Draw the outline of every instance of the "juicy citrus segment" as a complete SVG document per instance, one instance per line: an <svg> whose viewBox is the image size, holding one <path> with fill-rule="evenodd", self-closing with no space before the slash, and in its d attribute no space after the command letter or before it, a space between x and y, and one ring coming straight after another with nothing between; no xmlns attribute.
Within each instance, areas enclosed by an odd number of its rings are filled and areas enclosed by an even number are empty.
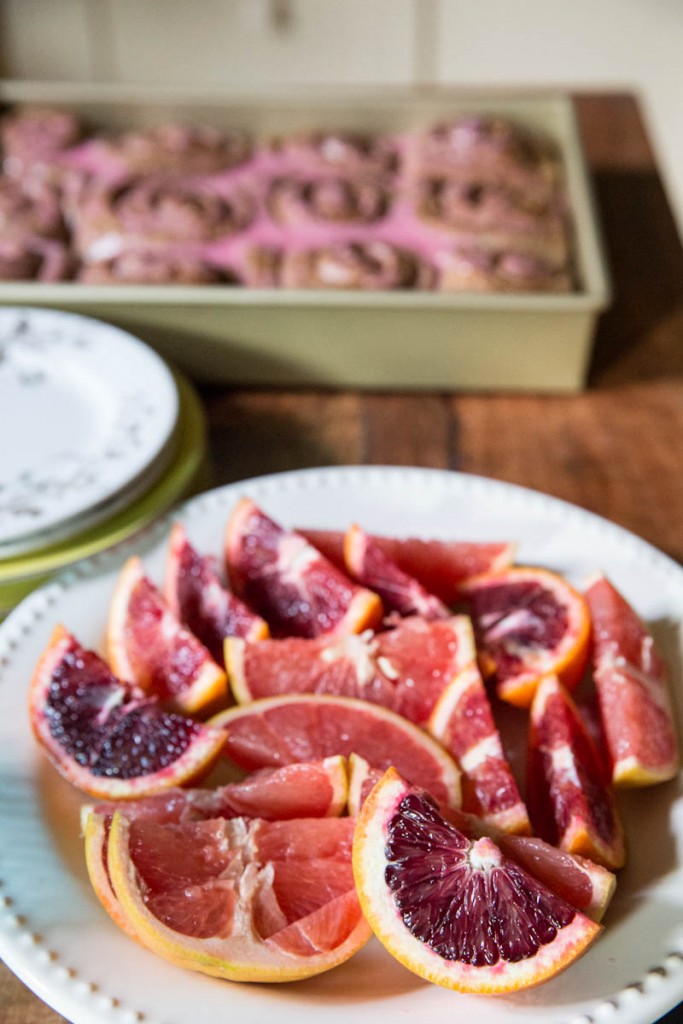
<svg viewBox="0 0 683 1024"><path fill-rule="evenodd" d="M427 723L434 706L444 690L476 656L471 626L466 616L454 616L442 621L429 622L416 616L398 622L395 628L376 633L368 630L361 634L340 637L269 639L255 643L233 638L227 639L225 660L232 690L237 701L243 703L263 697L289 693L313 693L357 697L388 708L419 725Z"/></svg>
<svg viewBox="0 0 683 1024"><path fill-rule="evenodd" d="M571 697L554 676L544 678L537 690L531 709L528 749L528 797L536 832L568 852L582 855L610 869L617 869L624 864L624 834L612 792L603 782L603 774L599 756Z"/></svg>
<svg viewBox="0 0 683 1024"><path fill-rule="evenodd" d="M447 604L452 604L459 596L462 583L466 580L484 573L502 570L513 563L515 548L510 542L496 543L389 537L370 534L370 538L403 572L417 580L426 590ZM344 545L346 536L343 531L301 529L299 532L334 564L343 569L345 565Z"/></svg>
<svg viewBox="0 0 683 1024"><path fill-rule="evenodd" d="M444 803L457 806L460 802L460 773L454 761L441 745L420 728L388 709L354 698L311 695L289 695L262 699L221 712L210 721L214 727L223 730L225 737L224 756L247 772L259 768L319 759L339 754L349 758L355 752L375 767L383 770L395 763L406 777L425 787Z"/></svg>
<svg viewBox="0 0 683 1024"><path fill-rule="evenodd" d="M489 837L471 840L441 816L430 798L409 785L393 770L388 771L365 802L356 825L353 850L354 877L362 909L376 936L396 959L416 974L439 985L464 992L496 994L516 991L546 981L574 962L600 933L601 927L532 878L525 870L506 857Z"/></svg>
<svg viewBox="0 0 683 1024"><path fill-rule="evenodd" d="M121 909L111 884L107 863L107 854L110 819L105 815L96 813L89 806L82 810L81 824L85 842L85 852L87 872L94 891L103 907L118 926L132 938L137 937Z"/></svg>
<svg viewBox="0 0 683 1024"><path fill-rule="evenodd" d="M363 946L370 934L355 896L350 861L351 819L304 819L274 823L237 819L166 825L130 820L118 813L113 816L108 843L108 868L115 895L131 930L144 945L174 964L229 980L261 982L282 982L310 977L339 965Z"/></svg>
<svg viewBox="0 0 683 1024"><path fill-rule="evenodd" d="M233 590L251 607L260 613L278 635L311 637L327 634L355 633L379 625L384 610L379 595L357 585L325 558L297 532L286 530L266 515L249 498L243 498L234 509L227 526L225 540L226 566Z"/></svg>
<svg viewBox="0 0 683 1024"><path fill-rule="evenodd" d="M383 548L358 526L354 525L347 532L344 543L344 558L347 571L357 582L379 594L386 609L393 611L401 615L419 615L428 620L449 618L451 613L447 605L434 595L429 593L418 580L406 573L384 552Z"/></svg>
<svg viewBox="0 0 683 1024"><path fill-rule="evenodd" d="M546 569L523 567L514 567L499 572L486 574L465 583L463 589L473 622L483 674L494 678L498 695L504 700L521 707L529 706L541 678L552 673L570 690L574 689L582 677L588 661L591 630L590 614L584 597L561 576Z"/></svg>
<svg viewBox="0 0 683 1024"><path fill-rule="evenodd" d="M158 697L177 710L194 715L225 697L227 677L205 647L171 612L157 587L145 576L141 560L133 556L125 564L119 576L111 601L107 629L107 645L109 661L115 674L136 684L147 693Z"/></svg>
<svg viewBox="0 0 683 1024"><path fill-rule="evenodd" d="M222 665L224 639L228 636L243 636L255 641L269 635L268 624L224 586L218 574L214 559L200 554L191 544L182 523L176 522L172 528L169 540L164 589L164 596L171 611L206 647L218 665Z"/></svg>
<svg viewBox="0 0 683 1024"><path fill-rule="evenodd" d="M483 681L474 660L446 688L435 706L427 726L429 732L444 745L454 757L462 772L463 810L478 815L488 822L507 832L526 834L531 831L528 813L503 747Z"/></svg>
<svg viewBox="0 0 683 1024"><path fill-rule="evenodd" d="M602 723L610 757L613 783L618 786L645 786L675 777L679 767L678 741L669 691L666 665L657 648L653 636L628 602L604 576L597 576L585 591L593 622L593 646L594 678L599 701Z"/></svg>
<svg viewBox="0 0 683 1024"><path fill-rule="evenodd" d="M29 714L34 735L61 774L84 792L103 799L134 799L185 784L205 774L217 759L224 741L221 732L164 709L155 699L148 698L138 689L117 679L106 664L95 652L84 649L64 627L57 626L34 671L29 692Z"/></svg>

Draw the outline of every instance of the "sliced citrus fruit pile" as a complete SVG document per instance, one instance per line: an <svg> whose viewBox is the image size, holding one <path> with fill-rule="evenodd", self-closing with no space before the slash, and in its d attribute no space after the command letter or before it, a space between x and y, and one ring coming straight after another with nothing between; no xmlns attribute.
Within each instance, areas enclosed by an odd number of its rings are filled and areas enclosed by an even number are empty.
<svg viewBox="0 0 683 1024"><path fill-rule="evenodd" d="M553 673L570 689L576 687L583 675L588 661L591 626L589 609L584 598L560 575L541 568L514 567L469 580L463 587L475 631L484 676L493 677L498 695L504 700L522 707L529 707L538 683L543 676Z"/></svg>
<svg viewBox="0 0 683 1024"><path fill-rule="evenodd" d="M214 560L199 553L190 542L181 523L175 523L169 540L164 593L168 605L173 613L205 646L219 665L223 663L225 637L243 636L253 640L260 639L270 634L267 623L224 586L219 576Z"/></svg>
<svg viewBox="0 0 683 1024"><path fill-rule="evenodd" d="M365 801L356 825L353 850L353 870L358 894L365 916L377 937L395 958L415 974L442 986L464 992L500 994L534 986L556 975L583 954L600 933L602 927L537 881L487 837L472 840L442 816L430 797L407 783L390 768Z"/></svg>
<svg viewBox="0 0 683 1024"><path fill-rule="evenodd" d="M104 799L134 799L187 783L206 773L216 760L225 740L219 731L169 711L135 687L116 678L107 665L96 653L84 649L65 628L57 626L35 669L29 693L29 716L34 735L62 775L85 792Z"/></svg>

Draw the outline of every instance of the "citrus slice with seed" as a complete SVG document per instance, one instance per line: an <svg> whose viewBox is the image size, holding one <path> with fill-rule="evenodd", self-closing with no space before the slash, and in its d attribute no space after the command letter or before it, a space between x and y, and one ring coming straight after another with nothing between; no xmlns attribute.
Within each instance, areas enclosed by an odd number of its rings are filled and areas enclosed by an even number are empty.
<svg viewBox="0 0 683 1024"><path fill-rule="evenodd" d="M174 523L169 540L164 590L165 599L172 613L204 644L217 664L222 665L224 640L228 636L243 636L256 641L270 634L267 623L224 586L219 576L214 559L200 554L190 543L182 523Z"/></svg>
<svg viewBox="0 0 683 1024"><path fill-rule="evenodd" d="M347 532L344 543L344 555L347 571L357 582L379 594L386 609L403 616L419 615L428 620L447 619L451 614L449 608L438 597L429 593L419 581L405 572L384 551L382 546L355 524Z"/></svg>
<svg viewBox="0 0 683 1024"><path fill-rule="evenodd" d="M393 764L397 765L405 777L426 788L445 804L458 805L460 801L460 771L444 748L421 729L388 709L354 698L313 695L308 694L265 698L221 712L210 721L213 726L223 730L225 737L224 756L246 771L266 767L320 759L338 754L348 757L355 752L375 767L384 769Z"/></svg>
<svg viewBox="0 0 683 1024"><path fill-rule="evenodd" d="M603 726L609 753L614 784L618 786L645 786L675 777L679 767L679 749L668 685L667 668L651 633L629 603L604 576L597 576L585 591L593 622L593 648L594 676Z"/></svg>
<svg viewBox="0 0 683 1024"><path fill-rule="evenodd" d="M570 853L580 854L610 869L617 869L624 864L624 839L623 830L611 789L603 783L602 764L573 700L554 676L548 676L539 685L531 707L528 749L527 793L535 829L539 835Z"/></svg>
<svg viewBox="0 0 683 1024"><path fill-rule="evenodd" d="M260 982L282 982L310 977L339 965L364 945L370 935L355 893L350 854L354 821L348 818L299 819L284 822L238 819L166 824L132 820L117 812L112 819L107 845L107 865L113 891L130 930L143 945L176 965L230 980Z"/></svg>
<svg viewBox="0 0 683 1024"><path fill-rule="evenodd" d="M60 773L84 792L103 799L134 799L187 783L207 772L217 759L224 741L221 732L164 709L156 700L148 698L137 688L116 678L107 665L95 652L84 649L65 628L57 626L32 676L29 698L29 715L34 734Z"/></svg>
<svg viewBox="0 0 683 1024"><path fill-rule="evenodd" d="M233 591L267 620L274 633L308 637L330 634L356 633L379 624L384 611L379 596L357 585L328 561L297 532L286 530L266 515L249 498L243 498L234 509L227 526L225 541L226 565Z"/></svg>
<svg viewBox="0 0 683 1024"><path fill-rule="evenodd" d="M443 621L428 622L416 616L399 621L394 628L376 633L370 631L342 637L269 639L255 643L229 637L226 643L226 664L233 694L238 702L243 703L262 697L288 693L316 693L360 698L384 706L417 724L426 723L438 698L449 684L476 655L470 623L465 616L455 616Z"/></svg>
<svg viewBox="0 0 683 1024"><path fill-rule="evenodd" d="M529 816L515 777L504 750L500 734L496 725L486 689L474 659L448 685L434 707L427 726L428 730L454 757L462 772L462 806L465 811L479 816L485 821L507 832L525 835L531 831Z"/></svg>
<svg viewBox="0 0 683 1024"><path fill-rule="evenodd" d="M536 880L487 837L471 840L441 815L430 797L406 783L394 770L389 770L366 800L356 824L353 849L353 869L362 910L376 936L397 960L421 977L448 988L471 993L503 994L534 986L558 974L585 952L602 928Z"/></svg>
<svg viewBox="0 0 683 1024"><path fill-rule="evenodd" d="M554 673L569 690L574 689L582 677L588 661L591 626L589 610L585 600L563 577L546 569L527 567L514 567L499 572L487 574L467 582L463 588L473 622L482 670L485 676L494 678L498 695L504 700L521 707L528 707L541 677Z"/></svg>
<svg viewBox="0 0 683 1024"><path fill-rule="evenodd" d="M176 710L188 714L194 714L213 706L226 695L226 675L204 646L173 614L155 584L145 575L141 560L134 556L127 561L119 575L111 601L107 626L107 648L109 661L116 675L137 685L148 694L158 697Z"/></svg>

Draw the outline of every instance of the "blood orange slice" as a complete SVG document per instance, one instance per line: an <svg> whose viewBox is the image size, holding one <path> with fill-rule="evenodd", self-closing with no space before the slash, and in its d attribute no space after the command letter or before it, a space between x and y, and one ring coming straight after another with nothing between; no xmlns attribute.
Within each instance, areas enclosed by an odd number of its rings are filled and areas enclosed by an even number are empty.
<svg viewBox="0 0 683 1024"><path fill-rule="evenodd" d="M235 698L241 703L267 696L289 693L314 693L357 697L385 706L417 724L425 724L443 690L476 656L470 622L465 616L456 616L444 621L430 622L414 617L399 621L395 628L381 632L333 638L304 639L300 638L270 639L254 643L232 638L226 640L226 666Z"/></svg>
<svg viewBox="0 0 683 1024"><path fill-rule="evenodd" d="M86 793L105 799L134 799L187 783L205 773L217 759L224 741L221 732L163 709L154 699L146 698L140 690L115 678L106 664L96 653L83 648L67 630L58 625L37 665L31 683L29 698L29 715L34 734L62 775Z"/></svg>
<svg viewBox="0 0 683 1024"><path fill-rule="evenodd" d="M248 772L258 768L320 759L338 754L348 757L353 753L360 755L372 766L383 769L395 764L405 777L426 788L445 804L458 805L460 801L460 773L452 759L442 747L424 731L388 709L352 698L311 695L289 695L258 700L220 713L211 720L212 725L223 730L225 735L224 755Z"/></svg>
<svg viewBox="0 0 683 1024"><path fill-rule="evenodd" d="M472 618L484 676L493 676L499 697L521 707L529 707L540 678L555 673L567 688L573 689L581 679L588 661L591 624L587 602L563 577L546 569L525 567L514 567L500 572L483 575L465 584L464 591Z"/></svg>
<svg viewBox="0 0 683 1024"><path fill-rule="evenodd" d="M181 523L176 523L170 533L164 593L168 606L173 613L207 648L218 665L222 665L224 640L228 636L241 636L256 640L269 635L267 623L253 612L223 585L216 569L215 561L209 557L200 555L191 544Z"/></svg>
<svg viewBox="0 0 683 1024"><path fill-rule="evenodd" d="M532 703L529 739L527 783L529 804L536 831L546 839L568 852L585 856L610 869L617 869L624 864L624 839L622 827L612 792L604 783L600 758L573 701L556 677L550 675L541 682Z"/></svg>
<svg viewBox="0 0 683 1024"><path fill-rule="evenodd" d="M167 825L128 819L117 812L113 817L108 842L108 868L113 890L130 930L144 945L174 964L225 979L258 982L281 982L309 977L333 968L353 955L369 939L370 931L362 915L355 892L350 857L353 819L299 819L289 822L274 822L214 819L209 821Z"/></svg>
<svg viewBox="0 0 683 1024"><path fill-rule="evenodd" d="M447 604L452 604L459 595L463 581L482 574L503 569L512 563L514 556L514 544L509 542L497 543L471 542L413 538L397 538L370 534L372 541L406 574L413 577L430 593L435 595ZM345 567L345 534L341 531L301 529L302 535L340 569Z"/></svg>
<svg viewBox="0 0 683 1024"><path fill-rule="evenodd" d="M664 781L676 775L679 765L678 743L669 691L666 665L657 648L653 637L633 608L604 576L597 576L587 588L586 595L593 621L594 657L594 675L604 731L610 755L613 782L619 786L642 786Z"/></svg>
<svg viewBox="0 0 683 1024"><path fill-rule="evenodd" d="M225 696L227 682L225 674L204 646L171 612L158 589L144 573L141 559L132 556L125 564L119 576L111 602L107 627L107 644L109 660L115 675L134 683L147 693L161 699L177 710L189 714L194 714L213 705Z"/></svg>
<svg viewBox="0 0 683 1024"><path fill-rule="evenodd" d="M401 615L419 615L428 620L447 619L451 614L449 608L437 597L427 591L419 581L405 572L384 551L380 544L355 524L347 532L344 544L344 556L347 570L357 582L379 594L386 609L394 611Z"/></svg>
<svg viewBox="0 0 683 1024"><path fill-rule="evenodd" d="M286 530L263 513L251 500L244 498L238 503L229 520L225 542L226 565L233 590L264 617L277 634L310 637L326 634L354 633L379 624L383 611L380 597L354 583L327 560L298 533Z"/></svg>
<svg viewBox="0 0 683 1024"><path fill-rule="evenodd" d="M428 731L445 746L458 762L462 772L463 810L477 815L506 832L527 834L531 831L528 813L503 747L486 690L474 659L453 680L444 691L434 707L428 723Z"/></svg>
<svg viewBox="0 0 683 1024"><path fill-rule="evenodd" d="M507 858L489 837L471 840L443 818L429 796L409 785L394 771L389 769L364 804L356 826L353 850L353 865L358 895L365 915L377 937L397 960L416 974L445 987L471 993L507 993L534 986L556 975L575 961L601 932L600 926L537 881L515 862Z"/></svg>

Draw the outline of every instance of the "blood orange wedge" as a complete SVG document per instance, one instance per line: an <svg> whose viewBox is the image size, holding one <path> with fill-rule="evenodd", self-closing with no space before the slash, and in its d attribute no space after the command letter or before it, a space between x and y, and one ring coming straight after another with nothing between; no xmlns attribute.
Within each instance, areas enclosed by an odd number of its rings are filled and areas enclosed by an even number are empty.
<svg viewBox="0 0 683 1024"><path fill-rule="evenodd" d="M534 836L509 834L478 817L459 809L439 804L439 813L472 840L488 836L493 839L503 852L517 862L538 880L595 921L601 920L616 889L616 878L612 872L586 858L571 855ZM353 754L349 760L349 814L357 818L363 804L383 775L381 770L371 768L365 760Z"/></svg>
<svg viewBox="0 0 683 1024"><path fill-rule="evenodd" d="M399 621L395 628L377 633L368 630L361 634L339 637L270 639L254 643L232 638L226 640L226 665L235 699L241 703L267 696L289 693L314 693L357 697L385 706L417 724L425 724L443 690L476 656L471 626L466 616L456 616L444 621L428 622L416 616Z"/></svg>
<svg viewBox="0 0 683 1024"><path fill-rule="evenodd" d="M411 538L398 538L369 534L372 541L406 574L413 577L430 593L435 595L447 604L452 604L459 595L463 581L482 574L503 569L512 563L514 556L514 543L491 543ZM345 567L345 535L343 531L301 529L302 535L340 569Z"/></svg>
<svg viewBox="0 0 683 1024"><path fill-rule="evenodd" d="M133 821L118 813L113 816L108 842L108 869L112 887L130 930L147 947L176 965L230 980L261 982L281 982L305 978L333 968L353 955L369 939L370 931L362 915L355 892L350 857L353 819L299 819L289 822L248 821L244 818L175 824Z"/></svg>
<svg viewBox="0 0 683 1024"><path fill-rule="evenodd" d="M221 712L210 721L212 725L223 730L225 735L224 755L248 772L258 768L320 759L338 754L348 757L355 752L374 767L385 769L394 763L406 777L426 788L438 799L449 805L458 805L460 801L460 773L453 760L441 746L421 729L388 709L354 698L311 695L289 695L259 700Z"/></svg>
<svg viewBox="0 0 683 1024"><path fill-rule="evenodd" d="M535 830L544 838L570 853L581 854L610 869L617 869L624 864L624 842L623 831L612 792L604 783L600 758L571 697L554 676L548 676L539 685L531 707L528 750L527 793Z"/></svg>
<svg viewBox="0 0 683 1024"><path fill-rule="evenodd" d="M347 532L344 543L344 557L347 570L356 581L379 594L386 609L394 611L401 615L419 615L428 620L450 618L451 611L438 597L429 593L419 581L405 572L384 551L380 544L355 524Z"/></svg>
<svg viewBox="0 0 683 1024"><path fill-rule="evenodd" d="M225 542L226 565L233 590L268 621L273 631L279 634L311 637L323 634L342 634L359 632L380 622L383 612L381 600L376 594L354 583L327 560L298 533L286 530L263 513L251 500L244 498L235 507L227 526Z"/></svg>
<svg viewBox="0 0 683 1024"><path fill-rule="evenodd" d="M83 648L67 630L58 625L37 665L30 685L29 714L34 734L62 775L85 792L103 799L134 799L187 783L205 773L216 760L225 739L220 731L167 711L132 685L119 681L96 653Z"/></svg>
<svg viewBox="0 0 683 1024"><path fill-rule="evenodd" d="M443 744L455 758L462 772L463 810L477 815L506 832L527 834L531 831L528 813L504 750L484 684L474 659L453 680L443 692L434 707L427 726L429 732Z"/></svg>
<svg viewBox="0 0 683 1024"><path fill-rule="evenodd" d="M466 992L495 994L512 992L545 982L575 961L599 934L602 927L541 884L511 859L488 837L471 840L441 815L430 796L408 784L391 768L366 800L356 824L353 848L353 864L356 887L363 911L375 934L395 958L417 975L448 988Z"/></svg>
<svg viewBox="0 0 683 1024"><path fill-rule="evenodd" d="M588 660L591 625L587 602L563 577L546 569L525 567L514 567L500 572L483 575L465 584L464 591L473 622L484 676L493 676L499 697L521 707L529 707L538 683L543 676L553 673L571 690L582 678Z"/></svg>
<svg viewBox="0 0 683 1024"><path fill-rule="evenodd" d="M252 611L222 584L213 559L202 555L192 546L181 523L175 523L170 535L165 580L164 594L171 612L205 645L218 665L222 665L224 639L228 636L243 636L256 641L270 634L267 623Z"/></svg>
<svg viewBox="0 0 683 1024"><path fill-rule="evenodd" d="M642 786L664 781L676 775L679 765L678 743L668 686L667 669L650 632L632 607L604 576L597 576L587 588L586 595L593 621L594 676L615 786Z"/></svg>
<svg viewBox="0 0 683 1024"><path fill-rule="evenodd" d="M172 613L158 589L144 573L141 559L132 556L125 564L119 576L110 605L107 629L107 645L109 661L115 674L136 684L148 694L156 696L178 711L193 715L213 705L226 695L226 675L205 647Z"/></svg>

